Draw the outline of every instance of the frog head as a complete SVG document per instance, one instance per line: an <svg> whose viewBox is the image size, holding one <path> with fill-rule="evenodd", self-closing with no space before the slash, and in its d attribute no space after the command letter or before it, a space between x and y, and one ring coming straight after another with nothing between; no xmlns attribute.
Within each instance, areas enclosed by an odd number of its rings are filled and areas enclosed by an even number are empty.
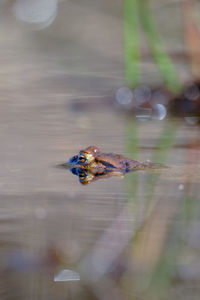
<svg viewBox="0 0 200 300"><path fill-rule="evenodd" d="M85 149L81 150L80 150L79 154L74 156L73 157L69 159L68 164L75 166L81 166L86 167L92 164L95 160L96 156L100 151L100 149L95 146L90 146Z"/></svg>

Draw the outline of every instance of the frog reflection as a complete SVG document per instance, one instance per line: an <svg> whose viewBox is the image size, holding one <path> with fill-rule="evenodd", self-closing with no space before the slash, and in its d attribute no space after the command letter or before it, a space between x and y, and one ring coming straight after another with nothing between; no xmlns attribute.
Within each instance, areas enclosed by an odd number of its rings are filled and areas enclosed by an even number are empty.
<svg viewBox="0 0 200 300"><path fill-rule="evenodd" d="M111 153L105 153L101 152L99 148L95 146L90 146L85 149L80 150L79 154L74 156L70 158L66 165L71 168L71 172L79 177L79 181L83 184L87 184L91 182L100 178L115 176L122 176L126 173L136 170L151 169L163 168L164 167L158 164L148 163L141 163L138 161L128 158L127 158L122 155Z"/></svg>
<svg viewBox="0 0 200 300"><path fill-rule="evenodd" d="M97 173L92 172L95 170L87 170L82 168L78 168L74 167L75 168L71 168L70 170L73 174L78 176L79 178L80 183L85 185L102 178L106 178L114 176L121 177L123 176L123 172L120 170L101 170L101 172L95 172Z"/></svg>

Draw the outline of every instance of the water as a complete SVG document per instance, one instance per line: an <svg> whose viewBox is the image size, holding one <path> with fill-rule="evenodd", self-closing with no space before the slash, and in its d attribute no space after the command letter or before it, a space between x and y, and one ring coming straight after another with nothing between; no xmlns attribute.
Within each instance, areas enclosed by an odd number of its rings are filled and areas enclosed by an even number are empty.
<svg viewBox="0 0 200 300"><path fill-rule="evenodd" d="M81 35L80 31L88 14L88 10L76 4L70 6L81 18L71 30L66 26L62 26L62 15L65 10L60 11L61 17L57 19L55 24L44 32L33 32L21 23L17 24L11 15L9 2L5 17L1 20L0 87L1 92L0 113L0 251L0 299L125 299L141 297L145 299L164 299L182 297L197 299L199 292L200 269L199 264L199 199L200 165L199 126L168 119L160 120L137 121L119 110L115 102L116 91L124 86L122 52L121 21L116 18L121 6L110 7L111 17L101 11L89 11L89 16L101 25L101 39L95 30L87 31L87 35ZM159 171L153 170L141 171L128 174L123 178L113 177L97 181L87 186L80 185L76 176L56 165L66 162L70 157L89 145L99 146L103 151L123 154L141 161L152 160L170 167ZM74 14L67 10L69 19L66 24L71 24ZM59 278L58 274L62 275L62 283L54 280ZM104 43L102 43L105 32L107 32Z"/></svg>
<svg viewBox="0 0 200 300"><path fill-rule="evenodd" d="M1 188L0 215L1 299L51 299L104 298L104 290L101 286L107 286L106 297L123 294L127 290L131 293L143 293L143 281L147 287L161 257L162 249L168 249L166 242L168 230L183 235L187 235L184 223L190 222L190 233L195 231L192 226L198 223L199 192L199 146L194 144L199 137L199 129L196 125L191 127L183 123L170 125L170 121L152 121L142 122L128 121L126 116L117 111L112 98L112 92L108 91L108 82L114 90L113 80L106 82L101 77L56 75L45 78L43 73L44 78L25 84L20 88L12 85L4 91L1 102L0 121L1 157L0 182ZM97 145L105 152L117 152L142 161L155 159L156 162L168 164L169 168L161 171L144 171L128 174L123 178L112 178L99 180L87 186L79 184L78 179L67 170L58 168L57 165L65 162L80 149L91 145ZM80 276L80 280L66 278L66 282L54 282L55 276L66 269ZM178 277L181 281L189 266L181 266ZM128 287L120 289L115 279L125 280ZM137 280L134 292L129 281L136 276ZM139 239L134 245L136 233L141 232ZM143 270L149 270L149 276L144 278ZM90 86L90 82L96 83L96 87ZM191 265L196 258L192 256ZM197 270L195 280L199 279ZM189 275L188 286L192 277ZM181 285L182 294L185 288ZM195 148L190 148L193 142ZM180 216L180 210L185 214ZM174 286L174 293L178 292ZM175 134L170 135L173 129ZM176 257L176 248L173 252Z"/></svg>
<svg viewBox="0 0 200 300"><path fill-rule="evenodd" d="M199 147L189 150L187 144L192 142L198 135L198 128L182 125L178 127L173 147L169 149L165 163L170 167L160 172L154 171L145 171L127 174L125 179L117 178L102 179L87 186L79 184L77 177L72 175L68 170L57 168L57 164L65 162L80 149L89 145L98 145L106 152L115 152L137 157L140 161L151 160L155 152L158 141L169 121L160 122L156 121L137 123L139 128L140 146L135 153L126 150L127 142L134 138L127 133L127 122L125 118L110 107L99 107L92 104L93 99L89 99L85 105L94 105L94 107L83 112L71 109L71 98L48 94L33 101L33 95L29 94L29 101L23 96L2 105L1 116L1 142L1 179L1 204L0 225L2 294L1 298L30 299L60 299L82 297L88 299L91 291L103 298L101 287L93 282L93 278L101 282L105 276L109 296L114 294L113 287L107 276L114 264L122 264L119 259L136 233L138 229L147 226L145 230L151 239L145 243L148 250L133 249L130 260L150 270L155 268L166 234L172 224L176 224L176 219L172 222L175 214L179 212L180 201L189 193L197 200L199 191ZM80 274L80 280L62 283L54 282L55 274L67 268ZM91 256L96 261L106 262L106 266L99 270L92 267ZM86 291L83 287L84 282L90 281ZM143 236L141 241L137 243L143 245ZM150 221L151 226L144 225ZM189 210L192 206L188 202ZM156 247L152 242L152 235ZM178 220L182 223L179 215Z"/></svg>

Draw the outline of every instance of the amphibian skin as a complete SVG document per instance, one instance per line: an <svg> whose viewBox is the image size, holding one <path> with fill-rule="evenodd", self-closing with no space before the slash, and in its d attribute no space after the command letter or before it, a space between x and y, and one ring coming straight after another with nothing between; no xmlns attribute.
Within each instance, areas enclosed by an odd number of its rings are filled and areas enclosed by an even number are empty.
<svg viewBox="0 0 200 300"><path fill-rule="evenodd" d="M74 156L65 164L71 168L72 173L78 176L81 183L85 184L95 180L98 178L114 176L121 176L126 173L136 170L151 169L157 169L165 167L159 164L147 163L142 163L138 161L128 158L124 157L123 155L111 153L103 153L98 147L94 146L90 146L85 149L80 150L79 154Z"/></svg>
<svg viewBox="0 0 200 300"><path fill-rule="evenodd" d="M100 149L98 147L94 146L90 146L83 150L80 150L79 154L72 157L68 162L68 164L81 167L85 169L93 169L100 170L111 169L109 170L116 169L125 170L127 171L133 168L137 168L141 164L137 161L130 159L118 154L110 153L102 153Z"/></svg>

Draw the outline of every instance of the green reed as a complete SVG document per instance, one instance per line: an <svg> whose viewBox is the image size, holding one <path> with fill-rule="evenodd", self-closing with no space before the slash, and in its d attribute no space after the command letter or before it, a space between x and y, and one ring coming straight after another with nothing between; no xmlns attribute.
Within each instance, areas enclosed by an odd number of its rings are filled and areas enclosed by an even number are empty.
<svg viewBox="0 0 200 300"><path fill-rule="evenodd" d="M141 77L140 68L141 61L140 50L140 45L139 26L141 25L146 35L147 40L156 64L159 70L163 80L169 90L173 92L178 92L181 88L181 84L174 65L171 59L166 50L162 39L155 23L154 18L151 11L148 0L124 0L124 50L125 72L125 78L126 82L130 87L134 87L141 83L140 81Z"/></svg>
<svg viewBox="0 0 200 300"><path fill-rule="evenodd" d="M140 82L140 53L139 30L139 1L141 0L125 0L124 3L124 50L125 72L125 79L127 83L129 86L138 85Z"/></svg>

